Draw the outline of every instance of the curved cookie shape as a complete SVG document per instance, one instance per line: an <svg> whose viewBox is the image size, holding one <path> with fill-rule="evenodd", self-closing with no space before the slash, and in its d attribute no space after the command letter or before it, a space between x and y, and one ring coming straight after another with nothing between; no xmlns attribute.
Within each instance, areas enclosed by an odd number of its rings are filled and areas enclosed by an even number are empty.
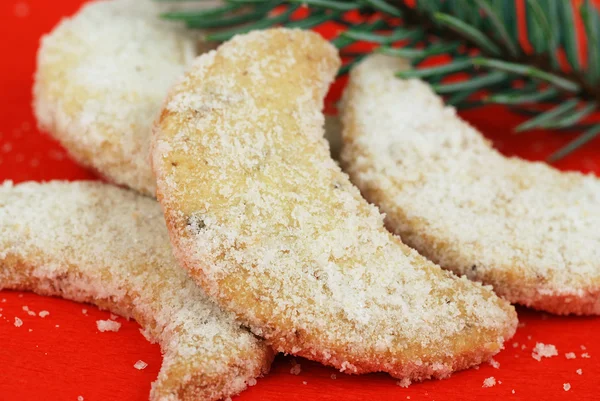
<svg viewBox="0 0 600 401"><path fill-rule="evenodd" d="M160 109L168 90L198 53L208 50L208 45L200 42L198 32L191 32L176 24L159 20L158 14L160 9L156 2L147 0L114 0L93 2L84 6L74 17L63 20L50 34L43 37L38 54L34 88L34 109L40 128L55 137L78 162L93 169L112 182L132 188L147 195L155 195L155 181L148 162L152 123Z"/></svg>
<svg viewBox="0 0 600 401"><path fill-rule="evenodd" d="M52 182L47 184L27 183L13 186L9 183L0 187L0 288L33 291L42 295L58 296L75 301L91 303L137 321L143 327L146 338L160 344L164 358L157 381L153 383L150 397L152 401L198 400L216 400L234 395L245 389L248 382L268 371L273 354L271 349L237 324L232 317L213 304L176 263L172 254L161 210L157 202L129 191L99 183L87 182L74 183Z"/></svg>
<svg viewBox="0 0 600 401"><path fill-rule="evenodd" d="M351 373L382 371L409 380L448 376L452 371L476 365L501 350L503 341L514 333L517 321L514 308L487 288L447 273L405 245L385 229L378 209L364 201L331 157L323 133L323 99L340 63L335 49L315 33L296 30L274 29L238 36L212 52L200 57L171 93L156 126L152 154L153 167L157 177L157 194L165 215L176 256L200 285L225 309L233 311L256 334L265 338L276 350L306 357Z"/></svg>
<svg viewBox="0 0 600 401"><path fill-rule="evenodd" d="M373 55L353 71L344 98L342 109L344 147L342 156L345 169L366 198L379 206L386 215L386 223L390 229L401 236L403 241L443 267L474 280L493 285L495 291L512 302L559 314L600 314L600 179L576 173L563 173L544 164L505 157L491 147L481 134L458 117L454 109L443 104L426 83L416 80L399 80L393 74L409 66L402 60Z"/></svg>

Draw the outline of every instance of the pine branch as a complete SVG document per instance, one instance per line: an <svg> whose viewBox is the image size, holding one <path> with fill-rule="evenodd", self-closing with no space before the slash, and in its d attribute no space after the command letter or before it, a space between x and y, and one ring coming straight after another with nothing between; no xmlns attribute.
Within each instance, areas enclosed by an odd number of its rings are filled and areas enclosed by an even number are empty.
<svg viewBox="0 0 600 401"><path fill-rule="evenodd" d="M492 103L509 105L531 115L531 119L515 128L517 133L537 128L562 130L582 128L584 132L549 158L555 161L600 135L600 124L587 124L585 119L600 108L600 15L589 0L585 0L576 11L569 0L525 0L526 33L531 49L522 43L517 25L517 9L513 0L416 0L416 7L410 7L402 0L297 0L283 1L261 0L226 0L222 6L205 10L190 10L166 13L165 18L185 21L190 28L217 29L206 37L210 40L224 41L239 33L280 25L308 29L329 21L345 25L347 29L332 40L347 61L339 73L344 74L367 54L346 51L348 47L358 42L370 42L377 46L375 51L410 59L416 67L431 57L446 53L453 59L447 64L397 73L402 78L420 78L429 81L437 92L445 96L448 103L461 108L474 107ZM578 12L586 31L587 66L579 57L574 12ZM302 5L306 6L307 17L298 20L296 13ZM357 24L347 12L360 15L363 22ZM453 78L466 73L469 78L458 82ZM182 0L157 0L174 3Z"/></svg>

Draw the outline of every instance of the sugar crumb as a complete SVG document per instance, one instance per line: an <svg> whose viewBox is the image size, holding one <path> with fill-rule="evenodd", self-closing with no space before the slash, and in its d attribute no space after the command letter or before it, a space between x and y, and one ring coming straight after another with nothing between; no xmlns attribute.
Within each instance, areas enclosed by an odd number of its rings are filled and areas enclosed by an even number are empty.
<svg viewBox="0 0 600 401"><path fill-rule="evenodd" d="M23 321L20 318L16 317L14 319L14 326L17 327L21 327L23 325Z"/></svg>
<svg viewBox="0 0 600 401"><path fill-rule="evenodd" d="M515 342L512 344L513 348L517 348L519 345L519 343L517 342Z"/></svg>
<svg viewBox="0 0 600 401"><path fill-rule="evenodd" d="M571 387L570 383L564 383L563 386L564 391L568 391L572 388Z"/></svg>
<svg viewBox="0 0 600 401"><path fill-rule="evenodd" d="M121 316L116 315L111 313L110 316L110 320L115 320L119 318Z"/></svg>
<svg viewBox="0 0 600 401"><path fill-rule="evenodd" d="M541 361L541 358L544 357L548 358L559 355L555 346L551 344L536 343L536 345L532 353L532 357L538 361Z"/></svg>
<svg viewBox="0 0 600 401"><path fill-rule="evenodd" d="M581 368L579 369L577 369L576 372L578 375L582 375L582 373L583 373Z"/></svg>
<svg viewBox="0 0 600 401"><path fill-rule="evenodd" d="M576 358L576 354L574 352L570 352L565 354L566 359L574 359Z"/></svg>
<svg viewBox="0 0 600 401"><path fill-rule="evenodd" d="M54 326L57 328L61 327L57 324Z"/></svg>
<svg viewBox="0 0 600 401"><path fill-rule="evenodd" d="M302 382L304 386L305 385L307 384L307 381L304 381Z"/></svg>
<svg viewBox="0 0 600 401"><path fill-rule="evenodd" d="M147 363L141 360L139 360L134 364L134 368L140 370L141 370L145 369L148 365ZM120 324L119 325L120 327Z"/></svg>
<svg viewBox="0 0 600 401"><path fill-rule="evenodd" d="M587 349L586 346L582 345L580 345L581 350L585 350L584 351Z"/></svg>
<svg viewBox="0 0 600 401"><path fill-rule="evenodd" d="M583 358L588 359L592 357L586 352L587 353L582 353L581 356Z"/></svg>
<svg viewBox="0 0 600 401"><path fill-rule="evenodd" d="M514 394L516 393L514 389L512 389L511 393Z"/></svg>
<svg viewBox="0 0 600 401"><path fill-rule="evenodd" d="M87 315L88 312L87 309L83 308L85 309L82 309L82 314Z"/></svg>
<svg viewBox="0 0 600 401"><path fill-rule="evenodd" d="M483 383L482 387L485 388L487 388L492 387L496 385L496 381L495 377L492 376L487 378L483 381Z"/></svg>
<svg viewBox="0 0 600 401"><path fill-rule="evenodd" d="M50 314L49 311L43 310L38 313L39 317L44 318L48 316Z"/></svg>
<svg viewBox="0 0 600 401"><path fill-rule="evenodd" d="M113 321L114 320L97 320L96 322L98 330L101 332L112 331L112 332L116 332L120 329L121 325L121 323Z"/></svg>
<svg viewBox="0 0 600 401"><path fill-rule="evenodd" d="M84 397L80 395L80 396L77 397L77 401L84 401Z"/></svg>
<svg viewBox="0 0 600 401"><path fill-rule="evenodd" d="M490 359L489 363L493 368L498 369L500 368L500 363L494 359L492 359L494 358Z"/></svg>

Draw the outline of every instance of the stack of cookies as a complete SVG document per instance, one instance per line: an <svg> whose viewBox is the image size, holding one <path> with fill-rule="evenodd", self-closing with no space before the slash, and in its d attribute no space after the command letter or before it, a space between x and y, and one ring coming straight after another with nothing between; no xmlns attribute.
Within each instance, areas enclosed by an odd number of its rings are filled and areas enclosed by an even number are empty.
<svg viewBox="0 0 600 401"><path fill-rule="evenodd" d="M267 372L275 352L298 355L353 374L384 371L406 384L449 375L491 359L515 332L518 318L510 301L557 313L600 314L600 184L597 179L501 156L421 82L398 80L393 72L406 67L404 61L380 56L370 57L353 71L342 105L342 164L350 177L333 161L324 133L323 99L341 64L336 49L314 32L276 28L237 36L212 51L199 34L160 19L157 5L137 0L114 0L89 4L42 39L35 82L35 111L41 128L57 138L77 161L95 170L111 184L97 182L5 183L0 189L0 286L88 302L139 321L148 339L160 343L165 361L149 395L152 400L216 400L237 394Z"/></svg>

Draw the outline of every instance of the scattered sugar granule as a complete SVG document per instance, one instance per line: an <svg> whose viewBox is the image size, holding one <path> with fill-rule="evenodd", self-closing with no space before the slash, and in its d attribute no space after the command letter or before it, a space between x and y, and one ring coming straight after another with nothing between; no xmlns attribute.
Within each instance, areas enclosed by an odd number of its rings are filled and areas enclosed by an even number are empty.
<svg viewBox="0 0 600 401"><path fill-rule="evenodd" d="M336 374L331 374L330 378L333 380L336 380L337 376L336 378Z"/></svg>
<svg viewBox="0 0 600 401"><path fill-rule="evenodd" d="M411 397L409 396L407 396L406 399L410 400Z"/></svg>
<svg viewBox="0 0 600 401"><path fill-rule="evenodd" d="M21 327L23 323L23 322L20 318L16 317L15 316L14 322L14 326L19 327Z"/></svg>
<svg viewBox="0 0 600 401"><path fill-rule="evenodd" d="M305 385L308 383L305 381L302 382L304 386Z"/></svg>
<svg viewBox="0 0 600 401"><path fill-rule="evenodd" d="M117 320L115 319L119 318L119 316L111 313L110 315L110 319L113 320Z"/></svg>
<svg viewBox="0 0 600 401"><path fill-rule="evenodd" d="M521 349L524 350L526 349L526 345L524 343L522 346L521 344Z"/></svg>
<svg viewBox="0 0 600 401"><path fill-rule="evenodd" d="M485 388L487 388L492 387L496 385L496 381L495 377L492 376L487 378L483 381L483 383L482 387Z"/></svg>
<svg viewBox="0 0 600 401"><path fill-rule="evenodd" d="M26 313L30 316L36 316L36 313L34 311L30 310L28 306L23 306L22 309L23 311L28 312Z"/></svg>
<svg viewBox="0 0 600 401"><path fill-rule="evenodd" d="M517 342L515 342L512 344L513 348L517 348L519 345L519 343Z"/></svg>
<svg viewBox="0 0 600 401"><path fill-rule="evenodd" d="M50 314L48 311L44 310L42 311L41 311L37 314L41 317L44 318Z"/></svg>
<svg viewBox="0 0 600 401"><path fill-rule="evenodd" d="M550 358L551 357L559 355L555 346L551 344L536 343L536 345L532 353L532 357L540 362L542 357Z"/></svg>
<svg viewBox="0 0 600 401"><path fill-rule="evenodd" d="M513 394L515 394L515 390L513 388L511 392Z"/></svg>
<svg viewBox="0 0 600 401"><path fill-rule="evenodd" d="M591 356L587 353L583 353L582 352L581 357L587 359L591 358Z"/></svg>
<svg viewBox="0 0 600 401"><path fill-rule="evenodd" d="M581 350L585 350L584 351L587 349L586 346L582 345L580 345Z"/></svg>
<svg viewBox="0 0 600 401"><path fill-rule="evenodd" d="M257 380L254 378L250 378L247 382L248 386L255 386L257 384Z"/></svg>
<svg viewBox="0 0 600 401"><path fill-rule="evenodd" d="M401 387L406 388L410 386L411 385L411 381L410 379L405 377L406 378L403 378L399 381L396 382L397 385Z"/></svg>
<svg viewBox="0 0 600 401"><path fill-rule="evenodd" d="M290 373L295 375L299 375L301 371L301 366L300 364L296 364L290 369Z"/></svg>
<svg viewBox="0 0 600 401"><path fill-rule="evenodd" d="M532 338L531 334L530 336L529 334L527 337L528 340L531 340Z"/></svg>
<svg viewBox="0 0 600 401"><path fill-rule="evenodd" d="M101 332L111 331L116 332L120 329L121 325L121 323L113 321L114 320L98 320L96 322L98 330Z"/></svg>
<svg viewBox="0 0 600 401"><path fill-rule="evenodd" d="M578 375L582 375L582 369L580 368L581 369L577 369L576 372Z"/></svg>
<svg viewBox="0 0 600 401"><path fill-rule="evenodd" d="M492 358L493 359L490 359L489 363L493 368L498 369L500 368L500 363Z"/></svg>
<svg viewBox="0 0 600 401"><path fill-rule="evenodd" d="M576 354L574 352L570 352L565 354L566 359L574 359L576 358Z"/></svg>
<svg viewBox="0 0 600 401"><path fill-rule="evenodd" d="M77 401L84 401L84 397L80 395L80 396L77 397Z"/></svg>
<svg viewBox="0 0 600 401"><path fill-rule="evenodd" d="M570 383L564 383L563 386L564 391L568 391L572 388L571 387Z"/></svg>
<svg viewBox="0 0 600 401"><path fill-rule="evenodd" d="M6 303L8 301L4 298L2 298L1 302L4 303Z"/></svg>
<svg viewBox="0 0 600 401"><path fill-rule="evenodd" d="M82 314L87 315L88 312L87 309L83 308L85 309L82 309Z"/></svg>
<svg viewBox="0 0 600 401"><path fill-rule="evenodd" d="M500 380L498 380L498 384L502 384L502 381Z"/></svg>
<svg viewBox="0 0 600 401"><path fill-rule="evenodd" d="M134 364L134 368L141 370L145 369L148 365L147 363L141 360L139 360Z"/></svg>
<svg viewBox="0 0 600 401"><path fill-rule="evenodd" d="M30 329L28 329L28 332L32 332L33 331L30 327Z"/></svg>
<svg viewBox="0 0 600 401"><path fill-rule="evenodd" d="M57 324L54 326L57 328L61 327Z"/></svg>

